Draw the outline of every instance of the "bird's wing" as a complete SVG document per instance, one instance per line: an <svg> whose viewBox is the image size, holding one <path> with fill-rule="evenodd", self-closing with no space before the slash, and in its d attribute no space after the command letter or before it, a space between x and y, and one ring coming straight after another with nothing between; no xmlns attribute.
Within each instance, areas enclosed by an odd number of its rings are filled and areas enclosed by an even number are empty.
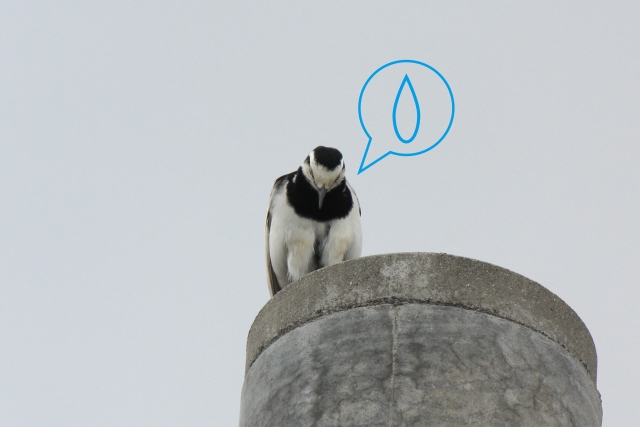
<svg viewBox="0 0 640 427"><path fill-rule="evenodd" d="M344 220L348 222L352 231L352 240L349 248L345 256L345 260L353 259L360 257L362 248L361 211L359 201L354 190L348 182L347 183L348 187L354 199L354 208ZM355 209L356 205L358 209L356 213Z"/></svg>
<svg viewBox="0 0 640 427"><path fill-rule="evenodd" d="M269 208L267 215L265 229L265 241L266 255L267 277L268 284L271 297L281 290L279 283L272 266L270 254L269 243L269 239L271 223L271 213Z"/></svg>
<svg viewBox="0 0 640 427"><path fill-rule="evenodd" d="M358 208L358 213L360 217L361 215L361 208L359 202L359 200L355 192L355 191L348 181L347 180L346 184L352 195L352 196L355 200L355 204L357 204Z"/></svg>

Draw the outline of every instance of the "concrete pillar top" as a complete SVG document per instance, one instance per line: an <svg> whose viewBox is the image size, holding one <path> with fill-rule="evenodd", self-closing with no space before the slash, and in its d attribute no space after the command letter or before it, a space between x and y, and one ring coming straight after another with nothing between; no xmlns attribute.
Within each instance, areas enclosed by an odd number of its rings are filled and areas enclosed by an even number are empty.
<svg viewBox="0 0 640 427"><path fill-rule="evenodd" d="M545 336L562 346L585 367L592 380L596 383L597 357L594 342L586 326L575 312L557 296L542 286L512 271L482 261L440 253L396 253L359 258L315 271L283 289L262 308L251 327L247 344L246 372L261 353L281 336L294 329L325 315L355 308L385 304L401 305L411 303L453 306L488 314L520 324Z"/></svg>

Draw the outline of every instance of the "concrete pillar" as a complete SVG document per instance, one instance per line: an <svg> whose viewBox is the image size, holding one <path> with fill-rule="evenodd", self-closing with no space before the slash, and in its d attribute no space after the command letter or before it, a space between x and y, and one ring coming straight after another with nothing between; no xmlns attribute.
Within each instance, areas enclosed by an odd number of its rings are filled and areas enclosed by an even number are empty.
<svg viewBox="0 0 640 427"><path fill-rule="evenodd" d="M240 427L369 426L461 426L522 427L562 426L591 427L601 426L602 413L600 397L596 387L596 353L592 337L576 313L562 300L538 284L518 274L484 262L443 254L421 253L400 253L359 258L314 272L281 291L262 308L249 331L245 378L241 400Z"/></svg>

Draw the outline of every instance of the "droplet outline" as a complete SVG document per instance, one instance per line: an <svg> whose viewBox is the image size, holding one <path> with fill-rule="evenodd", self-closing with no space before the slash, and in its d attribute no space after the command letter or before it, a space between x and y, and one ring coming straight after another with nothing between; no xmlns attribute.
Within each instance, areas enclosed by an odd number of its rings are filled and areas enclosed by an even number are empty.
<svg viewBox="0 0 640 427"><path fill-rule="evenodd" d="M396 96L393 108L392 115L392 120L395 133L397 137L402 143L407 144L411 143L414 140L418 133L421 121L421 117L420 108L416 93L410 80L407 74L405 74ZM400 98L405 86L408 86L414 101L415 106L417 115L416 119L416 123L414 131L412 135L409 139L404 139L400 134L397 125L396 114L397 116L397 108Z"/></svg>

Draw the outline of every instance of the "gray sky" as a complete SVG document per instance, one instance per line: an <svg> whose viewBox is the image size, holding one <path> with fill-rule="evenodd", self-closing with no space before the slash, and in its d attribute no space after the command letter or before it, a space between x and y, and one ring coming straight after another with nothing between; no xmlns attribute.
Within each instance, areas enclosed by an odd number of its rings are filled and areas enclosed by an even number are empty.
<svg viewBox="0 0 640 427"><path fill-rule="evenodd" d="M598 387L603 397L605 427L640 425L640 341L638 312L640 265L640 80L639 2L441 2L259 3L164 2L0 2L0 426L237 426L247 332L256 314L268 298L264 262L263 224L272 180L297 168L311 149L320 144L338 147L346 157L348 176L361 201L365 255L407 251L445 252L490 262L525 275L559 295L579 314L594 336L599 358ZM432 152L413 158L387 158L362 174L355 175L367 140L358 122L357 101L363 82L378 66L405 57L427 62L447 77L456 98L456 117L449 136Z"/></svg>

